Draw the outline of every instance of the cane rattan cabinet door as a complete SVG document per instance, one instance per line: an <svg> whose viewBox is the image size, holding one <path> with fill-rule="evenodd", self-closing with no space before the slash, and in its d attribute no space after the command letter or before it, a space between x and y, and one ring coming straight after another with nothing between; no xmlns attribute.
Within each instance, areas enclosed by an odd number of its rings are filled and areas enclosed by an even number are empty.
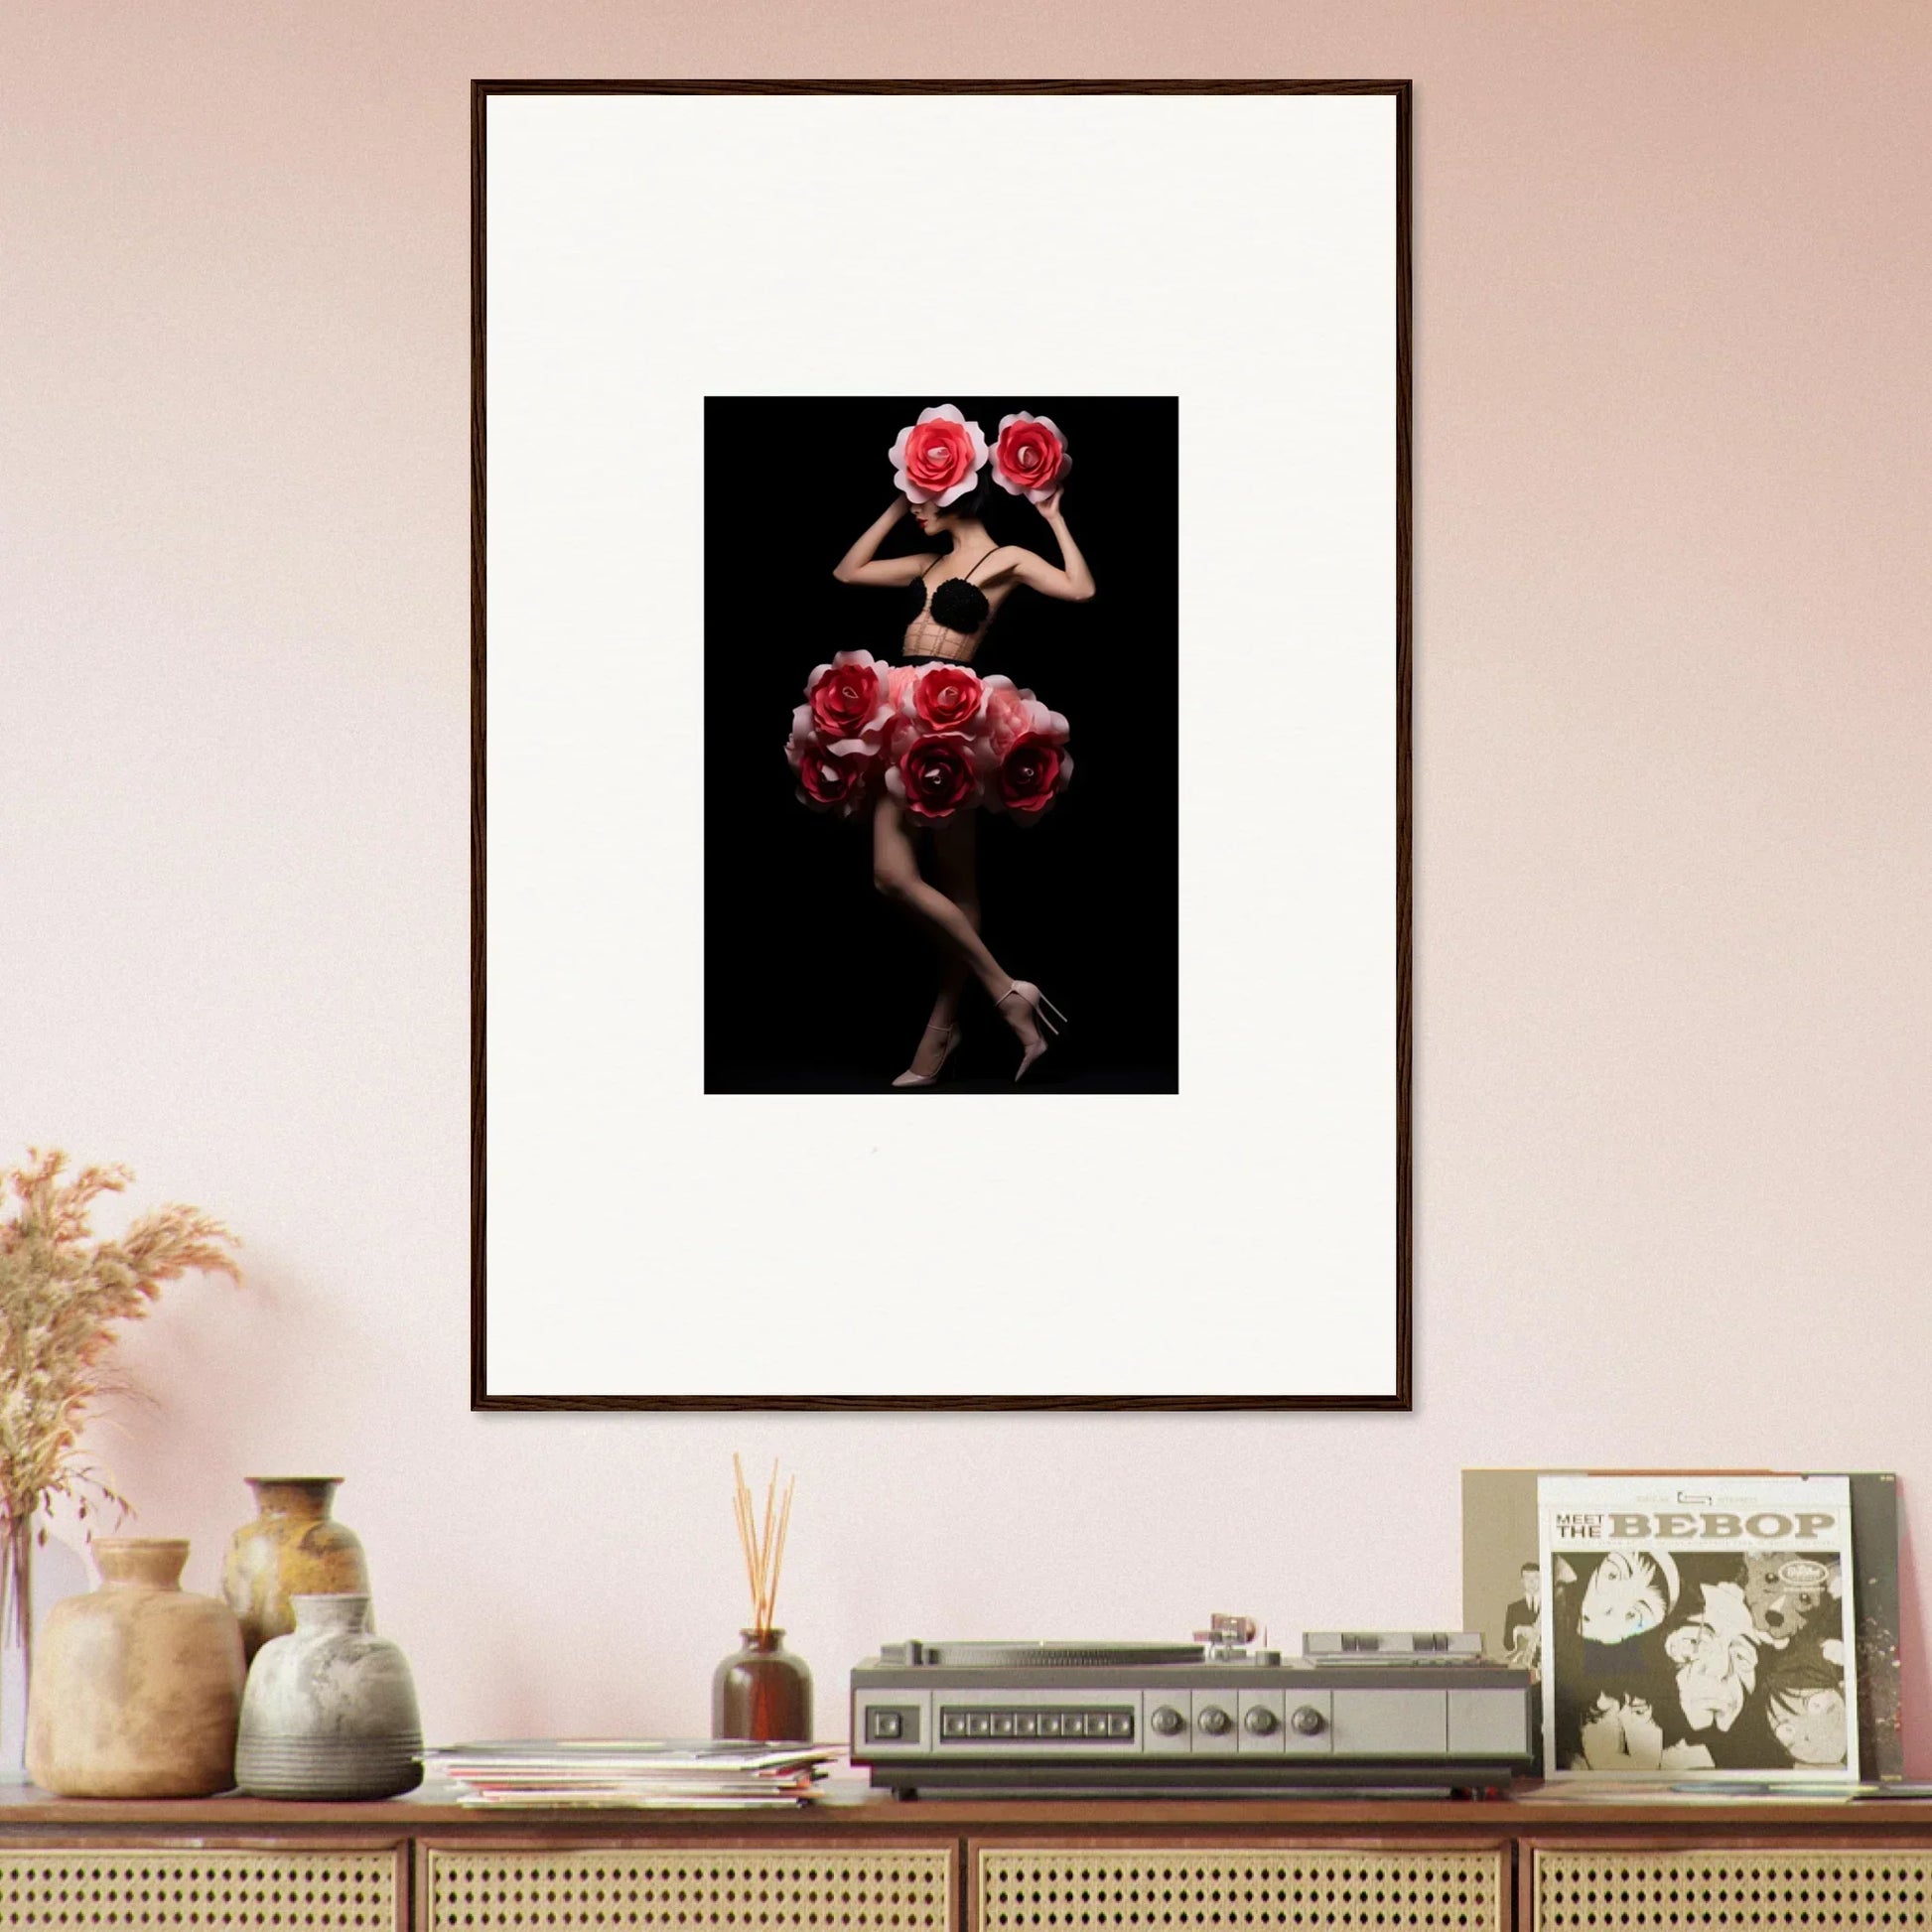
<svg viewBox="0 0 1932 1932"><path fill-rule="evenodd" d="M1867 1928L1932 1928L1932 1850L1858 1847L1619 1850L1541 1846L1528 1849L1534 1932L1862 1932Z"/></svg>
<svg viewBox="0 0 1932 1932"><path fill-rule="evenodd" d="M1086 1849L978 1846L974 1853L975 1932L1256 1932L1278 1927L1319 1932L1503 1932L1508 1888L1508 1848L1240 1849Z"/></svg>
<svg viewBox="0 0 1932 1932"><path fill-rule="evenodd" d="M935 1846L706 1849L702 1846L487 1850L432 1845L424 1855L424 1922L431 1932L955 1932L956 1852L949 1843Z"/></svg>
<svg viewBox="0 0 1932 1932"><path fill-rule="evenodd" d="M0 1927L6 1932L400 1932L406 1895L401 1852L311 1849L29 1849L0 1851Z"/></svg>

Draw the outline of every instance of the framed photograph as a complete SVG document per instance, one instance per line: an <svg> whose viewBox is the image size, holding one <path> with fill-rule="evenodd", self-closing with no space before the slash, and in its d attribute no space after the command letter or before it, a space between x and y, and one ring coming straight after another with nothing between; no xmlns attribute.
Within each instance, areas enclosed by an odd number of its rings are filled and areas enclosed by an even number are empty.
<svg viewBox="0 0 1932 1932"><path fill-rule="evenodd" d="M473 1405L479 1408L1404 1409L1410 1406L1410 850L1409 84L1405 81L478 81L474 85Z"/></svg>

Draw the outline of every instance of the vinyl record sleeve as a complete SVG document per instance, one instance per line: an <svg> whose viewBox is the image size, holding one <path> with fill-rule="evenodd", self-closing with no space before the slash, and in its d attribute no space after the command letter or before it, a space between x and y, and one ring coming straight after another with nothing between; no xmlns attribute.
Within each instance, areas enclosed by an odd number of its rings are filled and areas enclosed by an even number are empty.
<svg viewBox="0 0 1932 1932"><path fill-rule="evenodd" d="M1486 1655L1539 1669L1541 1574L1537 1559L1537 1482L1539 1474L1652 1474L1656 1471L1505 1468L1468 1468L1461 1475L1462 1555L1462 1627L1482 1634ZM1892 1472L1855 1471L1848 1474L1852 1499L1858 1650L1857 1697L1861 1767L1864 1778L1889 1785L1904 1777L1900 1716L1898 1480ZM1729 1470L1689 1472L1714 1479L1797 1472Z"/></svg>
<svg viewBox="0 0 1932 1932"><path fill-rule="evenodd" d="M1858 1779L1856 1587L1850 1484L1845 1476L1681 1477L1542 1476L1538 1486L1543 1740L1545 1778L1801 1781Z"/></svg>

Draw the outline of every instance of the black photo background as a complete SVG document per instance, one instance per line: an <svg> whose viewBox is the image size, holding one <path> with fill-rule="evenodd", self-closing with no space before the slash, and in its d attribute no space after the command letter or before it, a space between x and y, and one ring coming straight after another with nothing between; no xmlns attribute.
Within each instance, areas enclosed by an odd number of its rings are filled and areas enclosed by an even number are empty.
<svg viewBox="0 0 1932 1932"><path fill-rule="evenodd" d="M705 1087L709 1093L885 1091L910 1058L933 999L938 965L928 941L873 890L869 820L840 821L800 805L782 748L808 672L843 647L897 661L912 594L835 582L832 567L897 494L888 453L898 430L926 407L952 401L994 441L1001 416L1022 409L1054 419L1072 459L1062 509L1096 581L1095 597L1075 605L1016 587L982 640L972 668L1009 676L1068 718L1075 777L1041 824L1023 831L999 813L978 813L984 936L1007 971L1039 984L1071 1023L1017 1090L1018 1040L976 988L962 1006L963 1036L936 1088L893 1097L937 1104L956 1091L1177 1092L1176 401L1173 398L933 395L913 398L709 398L705 407ZM1059 562L1054 536L1031 503L994 488L989 532ZM882 557L932 545L908 516L887 538Z"/></svg>

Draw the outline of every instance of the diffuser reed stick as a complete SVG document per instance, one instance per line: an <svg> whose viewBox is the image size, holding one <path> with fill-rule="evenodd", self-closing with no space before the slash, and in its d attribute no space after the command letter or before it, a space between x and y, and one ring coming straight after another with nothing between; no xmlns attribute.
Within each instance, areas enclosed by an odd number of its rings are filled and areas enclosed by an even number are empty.
<svg viewBox="0 0 1932 1932"><path fill-rule="evenodd" d="M734 1510L753 1602L753 1628L761 1638L771 1632L796 1475L787 1478L781 1498L778 1487L778 1463L774 1459L760 1518L744 1475L740 1457L734 1452Z"/></svg>

